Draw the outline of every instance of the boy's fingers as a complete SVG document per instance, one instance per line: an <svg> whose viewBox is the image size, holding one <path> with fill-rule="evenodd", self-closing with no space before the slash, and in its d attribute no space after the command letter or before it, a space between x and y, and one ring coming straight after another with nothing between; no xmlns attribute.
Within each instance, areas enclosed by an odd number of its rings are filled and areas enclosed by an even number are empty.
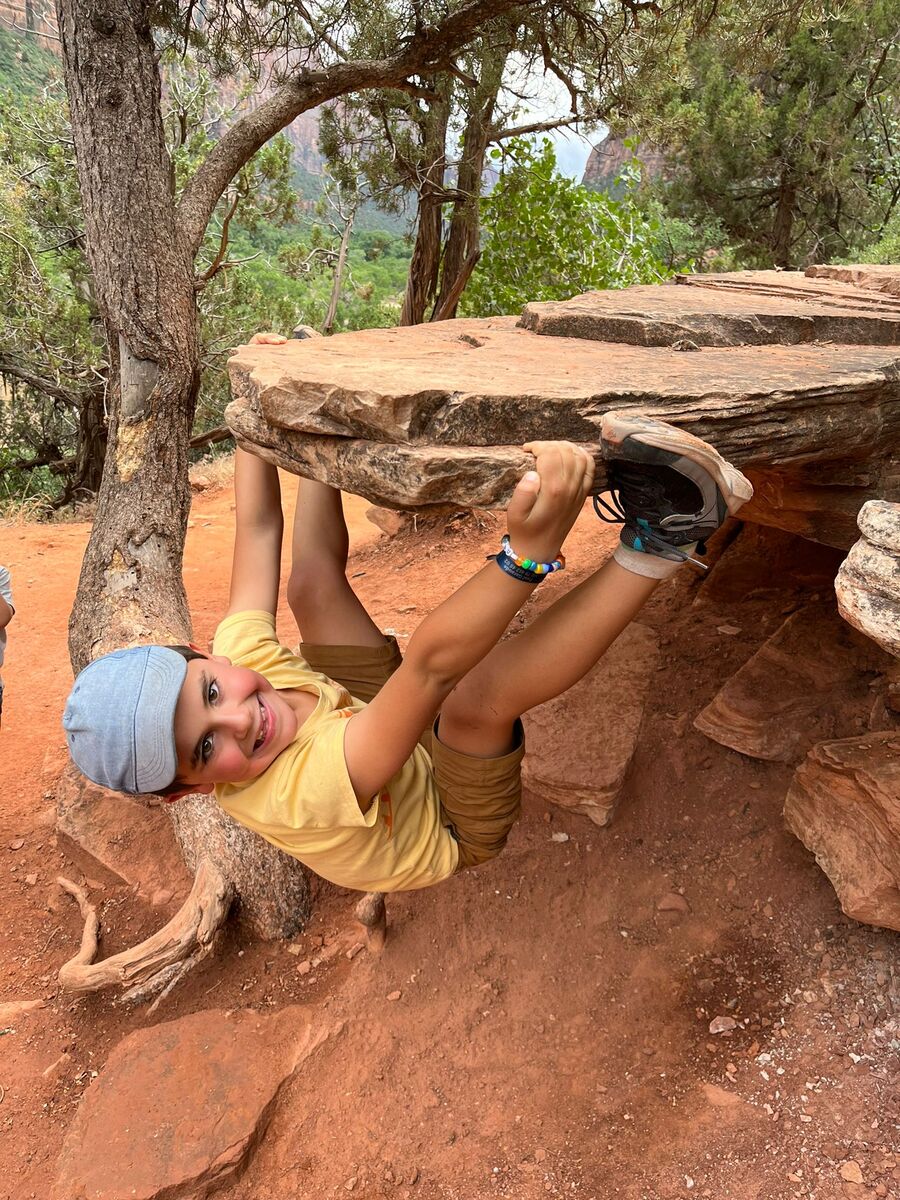
<svg viewBox="0 0 900 1200"><path fill-rule="evenodd" d="M251 337L248 344L253 345L280 345L286 343L287 338L277 333L276 332L258 332Z"/></svg>
<svg viewBox="0 0 900 1200"><path fill-rule="evenodd" d="M529 515L533 508L541 489L541 479L536 471L528 471L522 478L516 486L507 508L507 515L512 523L524 520Z"/></svg>

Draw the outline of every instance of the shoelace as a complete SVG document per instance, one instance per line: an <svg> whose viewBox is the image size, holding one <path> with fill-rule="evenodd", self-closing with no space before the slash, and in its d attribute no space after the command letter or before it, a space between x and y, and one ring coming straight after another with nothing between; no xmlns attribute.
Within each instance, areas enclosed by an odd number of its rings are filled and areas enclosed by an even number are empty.
<svg viewBox="0 0 900 1200"><path fill-rule="evenodd" d="M665 491L661 482L641 472L631 472L619 465L610 464L608 472L609 492L612 503L608 503L599 494L592 497L595 514L605 523L628 524L630 519L625 506L644 512L645 516L639 527L640 538L644 545L659 552L660 556L672 560L694 563L705 571L709 566L672 544L656 531L650 523L653 518L661 519L661 502L665 500ZM698 545L699 553L705 553L705 545L701 541Z"/></svg>

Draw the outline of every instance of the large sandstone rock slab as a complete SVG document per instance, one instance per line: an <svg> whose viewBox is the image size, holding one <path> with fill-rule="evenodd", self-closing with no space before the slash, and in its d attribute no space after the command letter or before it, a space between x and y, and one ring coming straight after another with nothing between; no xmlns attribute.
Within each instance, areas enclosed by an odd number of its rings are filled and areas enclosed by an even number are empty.
<svg viewBox="0 0 900 1200"><path fill-rule="evenodd" d="M839 611L846 620L894 656L900 657L900 504L870 500L860 511L858 521L861 537L855 544L837 574L835 588Z"/></svg>
<svg viewBox="0 0 900 1200"><path fill-rule="evenodd" d="M836 280L862 288L900 297L900 264L889 265L863 264L855 265L835 265L823 264L808 267L805 273L809 278Z"/></svg>
<svg viewBox="0 0 900 1200"><path fill-rule="evenodd" d="M312 1011L295 1005L267 1018L251 1010L230 1013L220 1010L205 1011L132 1033L116 1046L101 1073L85 1093L67 1135L58 1167L60 1200L201 1200L241 1174L266 1130L282 1085L336 1030L315 1022Z"/></svg>
<svg viewBox="0 0 900 1200"><path fill-rule="evenodd" d="M161 807L150 807L146 802L106 790L86 779L68 762L55 782L57 809L56 826L60 849L75 863L88 879L104 883L131 885L140 897L155 905L184 900L190 891L191 882L170 823Z"/></svg>
<svg viewBox="0 0 900 1200"><path fill-rule="evenodd" d="M239 442L293 472L328 482L386 507L413 508L445 503L468 507L503 507L528 460L519 447L530 438L564 438L596 446L601 415L610 408L633 409L680 425L709 440L750 475L757 493L741 516L846 549L856 540L856 513L868 498L900 499L900 480L892 464L900 438L900 351L886 345L783 345L704 348L700 353L679 353L670 347L630 345L571 337L543 336L517 326L513 317L440 322L409 328L360 331L283 345L242 347L229 362L234 396L226 417ZM631 289L604 295L604 304L629 312ZM672 297L705 295L703 288L656 288Z"/></svg>
<svg viewBox="0 0 900 1200"><path fill-rule="evenodd" d="M816 745L796 772L785 802L786 825L815 855L817 861L832 883L845 913L856 920L900 931L900 733L888 732Z"/></svg>
<svg viewBox="0 0 900 1200"><path fill-rule="evenodd" d="M698 730L719 743L754 758L771 761L797 762L815 741L856 732L872 704L868 686L889 662L876 647L847 627L830 603L808 605L790 616L760 649L733 675L693 722Z"/></svg>
<svg viewBox="0 0 900 1200"><path fill-rule="evenodd" d="M900 344L900 298L868 293L848 282L808 277L801 272L758 271L681 277L678 282L688 286L634 286L623 291L590 292L565 301L528 304L523 312L520 325L539 334L626 343L638 346L671 346L688 338L696 347L791 345L814 342L891 345Z"/></svg>
<svg viewBox="0 0 900 1200"><path fill-rule="evenodd" d="M563 695L528 712L523 719L526 736L526 753L523 765L523 782L529 789L561 807L586 815L598 826L609 824L635 749L649 691L660 655L656 632L638 623L631 623L587 676Z"/></svg>

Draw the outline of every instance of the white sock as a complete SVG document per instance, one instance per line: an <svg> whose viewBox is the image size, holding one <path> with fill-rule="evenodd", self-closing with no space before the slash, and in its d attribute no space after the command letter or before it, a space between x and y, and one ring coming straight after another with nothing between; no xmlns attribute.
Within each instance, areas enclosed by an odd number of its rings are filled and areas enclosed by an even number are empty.
<svg viewBox="0 0 900 1200"><path fill-rule="evenodd" d="M625 569L635 574L649 578L664 579L671 577L681 566L683 562L668 559L648 553L634 550L619 541L612 558ZM679 547L686 555L693 555L696 549L697 542Z"/></svg>

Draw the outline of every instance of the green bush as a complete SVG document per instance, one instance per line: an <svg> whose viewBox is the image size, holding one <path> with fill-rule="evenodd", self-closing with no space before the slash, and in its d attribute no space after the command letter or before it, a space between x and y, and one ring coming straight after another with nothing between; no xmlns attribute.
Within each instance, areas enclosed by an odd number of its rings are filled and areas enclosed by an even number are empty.
<svg viewBox="0 0 900 1200"><path fill-rule="evenodd" d="M549 138L538 147L523 139L514 139L492 156L500 162L501 174L493 191L481 200L482 255L460 305L466 315L483 316L519 312L527 302L565 299L585 291L659 282L674 272L662 253L661 226L658 214L642 211L627 186L621 199L588 188L559 173Z"/></svg>

